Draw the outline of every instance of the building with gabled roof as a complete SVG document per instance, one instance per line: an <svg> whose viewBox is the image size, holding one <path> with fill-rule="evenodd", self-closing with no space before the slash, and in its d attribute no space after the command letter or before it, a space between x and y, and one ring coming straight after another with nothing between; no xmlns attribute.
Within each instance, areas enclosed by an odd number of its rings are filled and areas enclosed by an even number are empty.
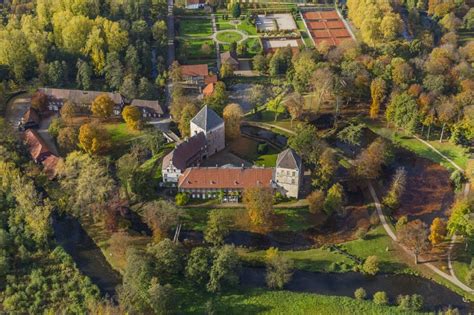
<svg viewBox="0 0 474 315"><path fill-rule="evenodd" d="M132 106L136 106L141 111L143 118L147 118L151 117L155 118L164 116L164 111L158 100L150 100L134 99L131 103Z"/></svg>
<svg viewBox="0 0 474 315"><path fill-rule="evenodd" d="M277 158L275 170L275 175L274 179L277 186L281 193L288 197L298 198L299 194L299 188L301 184L303 175L303 166L301 158L296 153L293 149L289 148L280 153Z"/></svg>
<svg viewBox="0 0 474 315"><path fill-rule="evenodd" d="M177 145L173 151L172 151L163 158L162 167L162 171L163 181L166 183L177 183L179 177L185 169L193 165L198 165L207 153L206 144L206 139L204 133L200 133L187 139Z"/></svg>
<svg viewBox="0 0 474 315"><path fill-rule="evenodd" d="M239 70L239 61L237 55L234 51L227 51L220 54L221 64L227 64L231 66L231 67L234 71Z"/></svg>
<svg viewBox="0 0 474 315"><path fill-rule="evenodd" d="M192 136L201 133L201 132L205 134L207 145L207 157L208 157L224 149L225 147L225 131L224 120L215 113L210 107L206 105L202 108L190 122L190 130Z"/></svg>
<svg viewBox="0 0 474 315"><path fill-rule="evenodd" d="M217 198L219 193L223 192L227 198L238 198L245 189L257 187L274 188L273 177L273 168L254 168L232 167L192 167L187 169L180 177L178 183L178 190L189 194L193 198L200 198L204 199L211 198Z"/></svg>
<svg viewBox="0 0 474 315"><path fill-rule="evenodd" d="M43 165L43 171L45 172L49 179L53 179L56 175L56 167L59 160L59 157L52 153L50 149L46 143L40 135L36 131L31 129L27 129L23 135L24 141L32 158L34 162Z"/></svg>

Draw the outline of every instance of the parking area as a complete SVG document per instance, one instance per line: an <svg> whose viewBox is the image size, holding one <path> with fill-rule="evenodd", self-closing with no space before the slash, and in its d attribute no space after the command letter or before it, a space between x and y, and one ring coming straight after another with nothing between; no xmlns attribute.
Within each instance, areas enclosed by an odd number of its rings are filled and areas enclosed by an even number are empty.
<svg viewBox="0 0 474 315"><path fill-rule="evenodd" d="M330 11L318 11L304 12L303 17L307 26L308 30L316 45L325 42L336 46L346 40L353 40L351 34L338 14L334 9Z"/></svg>
<svg viewBox="0 0 474 315"><path fill-rule="evenodd" d="M297 29L297 25L292 15L288 13L282 14L276 14L258 15L256 23L257 28L259 32L274 31L292 31Z"/></svg>

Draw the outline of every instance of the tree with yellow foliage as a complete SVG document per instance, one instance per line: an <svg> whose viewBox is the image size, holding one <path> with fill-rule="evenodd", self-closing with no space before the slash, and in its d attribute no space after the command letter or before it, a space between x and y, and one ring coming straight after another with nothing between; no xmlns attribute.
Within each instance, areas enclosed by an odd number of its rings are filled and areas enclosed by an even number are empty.
<svg viewBox="0 0 474 315"><path fill-rule="evenodd" d="M114 106L115 105L112 99L108 95L104 93L96 97L92 104L91 108L93 115L103 119L110 117L112 115Z"/></svg>
<svg viewBox="0 0 474 315"><path fill-rule="evenodd" d="M135 106L127 106L123 109L122 116L123 118L126 123L127 127L132 130L138 130L141 128L142 122L141 120L142 116L139 109Z"/></svg>
<svg viewBox="0 0 474 315"><path fill-rule="evenodd" d="M245 189L243 196L243 201L248 212L251 223L257 227L264 227L270 223L272 219L274 213L273 206L273 193L270 188L260 187L253 187Z"/></svg>
<svg viewBox="0 0 474 315"><path fill-rule="evenodd" d="M447 226L445 221L439 218L435 218L432 223L430 230L429 240L431 241L432 245L437 245L444 241L445 238L447 233Z"/></svg>
<svg viewBox="0 0 474 315"><path fill-rule="evenodd" d="M240 124L243 114L243 112L239 104L234 103L227 105L224 109L223 113L223 117L225 122L225 135L230 139L237 139L240 135Z"/></svg>
<svg viewBox="0 0 474 315"><path fill-rule="evenodd" d="M383 79L378 77L371 82L370 90L371 92L372 102L370 108L370 117L373 119L377 118L378 114L379 114L380 106L384 99L385 99L386 89L386 83Z"/></svg>
<svg viewBox="0 0 474 315"><path fill-rule="evenodd" d="M96 124L92 123L86 123L81 126L79 130L79 139L80 147L86 152L90 154L98 154L104 152L110 145L109 136L106 130L102 127Z"/></svg>

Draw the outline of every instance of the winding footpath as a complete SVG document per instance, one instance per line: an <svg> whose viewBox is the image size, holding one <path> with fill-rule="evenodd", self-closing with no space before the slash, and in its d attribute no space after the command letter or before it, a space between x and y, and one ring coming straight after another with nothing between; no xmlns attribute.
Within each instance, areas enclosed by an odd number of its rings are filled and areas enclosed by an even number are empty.
<svg viewBox="0 0 474 315"><path fill-rule="evenodd" d="M374 201L377 213L384 228L387 233L403 250L409 254L413 254L411 250L400 244L394 232L391 227L388 223L386 218L382 210L381 204L371 183L368 184L370 193ZM463 283L457 278L452 269L451 256L451 252L449 252L448 259L448 266L451 271L449 275L430 263L424 263L423 266L425 266L440 276L449 281L463 290L471 294L474 294L474 290Z"/></svg>

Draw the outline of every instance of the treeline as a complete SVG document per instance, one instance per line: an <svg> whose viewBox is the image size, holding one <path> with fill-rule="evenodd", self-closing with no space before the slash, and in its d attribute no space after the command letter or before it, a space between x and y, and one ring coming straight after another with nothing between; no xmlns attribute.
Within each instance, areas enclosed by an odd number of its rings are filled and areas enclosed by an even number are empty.
<svg viewBox="0 0 474 315"><path fill-rule="evenodd" d="M6 81L13 87L26 84L75 87L83 89L100 88L123 91L126 97L136 97L139 80L149 80L158 76L158 83L163 84L165 65L166 24L164 19L166 15L166 2L154 0L132 1L110 1L104 2L93 0L70 0L64 1L38 0L31 10L22 10L17 14L15 9L8 17L5 25L0 26L0 44L3 48L0 53L0 81ZM156 55L151 52L156 49Z"/></svg>
<svg viewBox="0 0 474 315"><path fill-rule="evenodd" d="M36 186L42 182L42 177L28 161L20 143L4 121L0 119L0 129L2 136L0 140L0 204L0 300L2 304L2 310L8 313L40 313L55 312L60 309L66 313L86 313L89 304L94 304L99 298L98 288L87 278L81 275L69 255L51 239L51 226L50 221L54 206L53 202L39 193Z"/></svg>

